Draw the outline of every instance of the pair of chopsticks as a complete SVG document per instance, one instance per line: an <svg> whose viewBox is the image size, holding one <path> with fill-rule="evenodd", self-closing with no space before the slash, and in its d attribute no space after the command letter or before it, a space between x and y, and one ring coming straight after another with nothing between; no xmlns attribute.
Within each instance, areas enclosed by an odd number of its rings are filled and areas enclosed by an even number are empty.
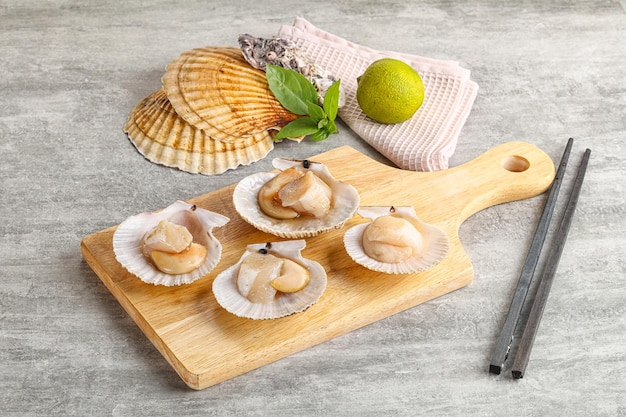
<svg viewBox="0 0 626 417"><path fill-rule="evenodd" d="M513 341L513 337L541 252L549 227L565 172L573 143L573 139L569 138L554 179L526 259L521 272L517 287L490 363L489 372L495 374L500 374L509 353ZM569 230L584 178L591 150L586 148L560 224L555 236L554 244L549 255L545 269L537 288L537 292L529 314L512 368L512 376L516 379L523 378L527 366L534 341L541 319Z"/></svg>

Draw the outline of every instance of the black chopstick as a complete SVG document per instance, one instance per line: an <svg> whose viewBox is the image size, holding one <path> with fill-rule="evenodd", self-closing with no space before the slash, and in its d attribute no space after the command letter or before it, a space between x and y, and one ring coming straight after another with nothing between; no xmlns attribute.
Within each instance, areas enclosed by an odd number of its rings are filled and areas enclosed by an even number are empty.
<svg viewBox="0 0 626 417"><path fill-rule="evenodd" d="M516 379L523 378L529 360L530 354L534 341L554 278L567 237L582 185L591 151L587 149L584 154L565 210L558 230L555 238L555 242L550 253L545 269L538 287L536 297L533 303L520 343L514 362L512 369L512 376Z"/></svg>
<svg viewBox="0 0 626 417"><path fill-rule="evenodd" d="M509 308L506 320L501 331L497 344L490 363L489 372L495 374L500 374L508 355L513 339L514 331L517 325L522 308L538 262L539 256L545 240L568 161L569 156L573 143L573 139L569 138L554 179L526 259L522 269L515 293Z"/></svg>

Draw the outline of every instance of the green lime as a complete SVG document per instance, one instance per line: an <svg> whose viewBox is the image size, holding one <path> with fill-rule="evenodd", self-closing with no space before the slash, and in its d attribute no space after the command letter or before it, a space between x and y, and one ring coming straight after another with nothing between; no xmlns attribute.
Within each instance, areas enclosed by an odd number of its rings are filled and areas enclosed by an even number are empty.
<svg viewBox="0 0 626 417"><path fill-rule="evenodd" d="M389 124L401 123L411 118L422 104L424 97L424 87L421 77L411 66L400 60L389 58L383 58L372 63L361 76L357 78L357 100L363 112L372 119L380 123Z"/></svg>

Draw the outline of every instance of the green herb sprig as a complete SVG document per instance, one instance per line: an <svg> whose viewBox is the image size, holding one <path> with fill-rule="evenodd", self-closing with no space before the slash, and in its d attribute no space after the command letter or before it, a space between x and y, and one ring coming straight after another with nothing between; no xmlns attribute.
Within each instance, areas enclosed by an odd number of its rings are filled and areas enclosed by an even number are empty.
<svg viewBox="0 0 626 417"><path fill-rule="evenodd" d="M297 71L269 64L266 67L266 77L271 91L283 107L295 114L302 116L292 121L286 125L275 135L274 140L286 138L293 138L310 135L310 139L314 141L326 140L332 134L338 132L335 122L338 109L340 80L333 83L325 93L322 107L318 103L317 92L313 84Z"/></svg>

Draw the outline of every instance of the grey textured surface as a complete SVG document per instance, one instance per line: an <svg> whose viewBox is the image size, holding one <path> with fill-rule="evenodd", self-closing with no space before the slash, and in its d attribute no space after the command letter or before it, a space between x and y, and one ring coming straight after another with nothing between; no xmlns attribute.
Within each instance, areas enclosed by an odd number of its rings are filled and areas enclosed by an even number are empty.
<svg viewBox="0 0 626 417"><path fill-rule="evenodd" d="M123 416L220 415L282 415L626 416L626 295L624 255L626 244L624 169L626 162L626 15L624 1L480 1L463 4L442 0L418 2L382 1L197 1L0 1L0 153L0 219L0 415L100 415ZM475 281L468 287L200 392L188 389L83 260L78 247L83 236L117 224L130 215L154 209L234 183L250 173L270 169L270 159L215 177L197 176L152 164L139 156L121 129L131 108L140 99L159 87L164 66L182 51L203 45L235 45L239 32L268 37L299 15L316 25L365 46L461 61L481 88L450 165L458 165L503 142L517 139L538 145L557 161L569 136L577 139L563 190L569 190L574 170L585 147L592 148L591 161L575 217L524 380L512 380L508 369L499 377L487 373L489 360L544 200L544 196L490 208L466 220L459 234L475 268ZM272 155L305 157L346 143L379 160L385 160L341 124L341 133L325 143L279 144Z"/></svg>

